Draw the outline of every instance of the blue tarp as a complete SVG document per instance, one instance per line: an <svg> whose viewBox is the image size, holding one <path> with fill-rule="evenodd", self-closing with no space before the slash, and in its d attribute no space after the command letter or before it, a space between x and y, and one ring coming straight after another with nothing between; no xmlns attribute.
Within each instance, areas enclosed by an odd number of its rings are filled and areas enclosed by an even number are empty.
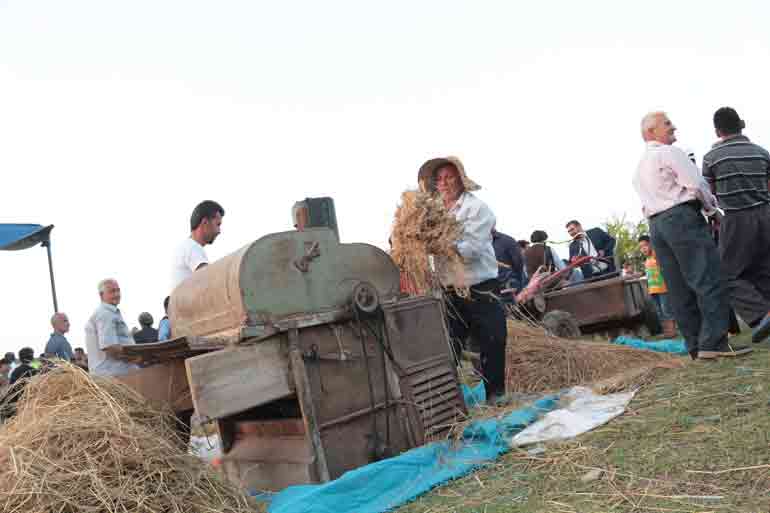
<svg viewBox="0 0 770 513"><path fill-rule="evenodd" d="M398 456L367 465L348 472L337 479L325 484L292 486L270 497L269 513L382 513L409 502L438 485L465 475L482 465L492 461L510 449L508 441L516 433L539 418L544 413L557 407L558 396L551 395L538 400L530 407L513 411L501 419L488 419L474 422L464 431L462 440L454 444L448 441L436 442L410 450ZM472 389L464 387L464 397L477 402L483 395L483 385Z"/></svg>
<svg viewBox="0 0 770 513"><path fill-rule="evenodd" d="M0 224L0 250L23 250L49 240L53 225L45 226L34 224Z"/></svg>
<svg viewBox="0 0 770 513"><path fill-rule="evenodd" d="M549 411L557 407L559 395L548 395L535 402L532 406L513 411L501 419L487 419L474 422L466 428L460 441L454 444L448 441L438 442L415 448L400 455L352 470L333 481L324 484L291 486L276 494L257 496L270 502L268 513L383 513L413 500L436 486L468 474L483 464L493 461L510 449L509 439ZM687 355L683 340L668 340L650 342L630 337L618 337L614 343L642 349ZM466 405L472 407L485 401L483 383L472 388L462 385Z"/></svg>
<svg viewBox="0 0 770 513"><path fill-rule="evenodd" d="M621 336L613 340L612 343L622 345L629 346L634 348L675 354L680 355L687 355L688 353L683 339L669 339L657 341L647 341L633 337Z"/></svg>
<svg viewBox="0 0 770 513"><path fill-rule="evenodd" d="M486 402L486 394L484 384L485 383L481 382L474 387L470 387L465 384L461 385L464 401L468 409L473 408Z"/></svg>

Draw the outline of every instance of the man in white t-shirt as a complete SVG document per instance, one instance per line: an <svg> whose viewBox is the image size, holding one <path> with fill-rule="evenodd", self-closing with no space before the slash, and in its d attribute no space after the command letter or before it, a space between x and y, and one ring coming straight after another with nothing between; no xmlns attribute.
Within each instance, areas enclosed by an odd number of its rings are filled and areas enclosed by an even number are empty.
<svg viewBox="0 0 770 513"><path fill-rule="evenodd" d="M191 234L177 248L173 257L171 281L171 292L175 289L178 285L197 270L208 264L208 260L203 246L212 244L220 232L224 210L217 202L206 200L196 206L191 217Z"/></svg>

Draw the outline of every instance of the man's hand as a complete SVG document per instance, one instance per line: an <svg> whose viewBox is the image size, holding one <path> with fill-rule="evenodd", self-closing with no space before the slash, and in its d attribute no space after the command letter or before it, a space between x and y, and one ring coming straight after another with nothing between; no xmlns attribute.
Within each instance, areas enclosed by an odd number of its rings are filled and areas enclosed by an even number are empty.
<svg viewBox="0 0 770 513"><path fill-rule="evenodd" d="M604 257L605 255L605 251L603 250L598 250L597 252L599 257Z"/></svg>
<svg viewBox="0 0 770 513"><path fill-rule="evenodd" d="M115 357L121 354L122 350L122 346L118 344L109 346L103 348L103 351L112 357Z"/></svg>
<svg viewBox="0 0 770 513"><path fill-rule="evenodd" d="M709 222L712 233L718 234L721 226L721 221L723 216L717 210L713 215L709 217Z"/></svg>

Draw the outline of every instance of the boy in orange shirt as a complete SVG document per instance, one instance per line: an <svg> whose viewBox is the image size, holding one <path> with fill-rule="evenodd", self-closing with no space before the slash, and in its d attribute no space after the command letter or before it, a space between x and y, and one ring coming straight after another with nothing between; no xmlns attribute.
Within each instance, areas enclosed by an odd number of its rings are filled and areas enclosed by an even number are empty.
<svg viewBox="0 0 770 513"><path fill-rule="evenodd" d="M663 328L664 336L668 338L673 338L677 336L676 322L671 311L668 301L667 293L668 291L665 283L654 251L651 244L649 236L643 235L638 238L639 250L646 258L644 265L648 284L648 291L655 304L657 312Z"/></svg>

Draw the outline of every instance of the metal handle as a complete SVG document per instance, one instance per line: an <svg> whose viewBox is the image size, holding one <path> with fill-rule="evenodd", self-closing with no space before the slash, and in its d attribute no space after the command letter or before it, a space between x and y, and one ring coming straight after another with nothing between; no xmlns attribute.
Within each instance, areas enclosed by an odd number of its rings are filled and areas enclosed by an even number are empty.
<svg viewBox="0 0 770 513"><path fill-rule="evenodd" d="M305 255L294 261L294 265L299 271L304 272L309 272L309 263L314 259L320 256L321 253L320 250L319 242L315 241L317 242L313 242L306 252Z"/></svg>

